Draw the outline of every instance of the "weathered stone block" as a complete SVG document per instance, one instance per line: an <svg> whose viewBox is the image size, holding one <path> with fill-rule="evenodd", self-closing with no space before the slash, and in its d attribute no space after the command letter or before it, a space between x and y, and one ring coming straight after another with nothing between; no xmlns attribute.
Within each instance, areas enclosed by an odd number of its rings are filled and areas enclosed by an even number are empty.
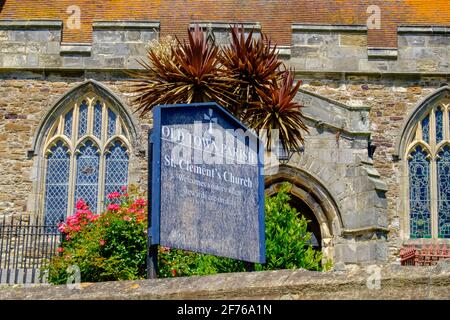
<svg viewBox="0 0 450 320"><path fill-rule="evenodd" d="M439 36L435 35L434 36L430 36L428 40L428 45L433 47L434 46L443 46L450 47L450 35ZM448 47L447 50L449 49Z"/></svg>
<svg viewBox="0 0 450 320"><path fill-rule="evenodd" d="M20 42L24 42L27 40L26 33L25 31L21 30L9 30L8 32L8 36L9 40L14 41Z"/></svg>
<svg viewBox="0 0 450 320"><path fill-rule="evenodd" d="M45 51L46 47L44 43L32 42L27 42L26 45L26 53L29 54L45 53ZM48 42L51 43L55 43L53 42Z"/></svg>
<svg viewBox="0 0 450 320"><path fill-rule="evenodd" d="M120 43L102 43L100 44L94 44L93 49L93 54L96 55L100 54L101 55L108 55L112 57L117 56L125 56L130 54L130 52L129 45L133 45L134 44Z"/></svg>
<svg viewBox="0 0 450 320"><path fill-rule="evenodd" d="M61 44L58 42L54 42L54 41L52 42L48 42L46 48L45 47L45 52L48 54L59 54L61 49Z"/></svg>
<svg viewBox="0 0 450 320"><path fill-rule="evenodd" d="M82 62L82 60L78 57L69 56L66 56L62 57L62 66L65 67L72 67L70 68L77 67L83 67Z"/></svg>
<svg viewBox="0 0 450 320"><path fill-rule="evenodd" d="M141 33L141 40L145 42L151 41L157 39L160 33L153 31L142 30Z"/></svg>
<svg viewBox="0 0 450 320"><path fill-rule="evenodd" d="M309 45L321 45L325 44L325 40L324 36L318 35L308 35L306 39L306 44Z"/></svg>
<svg viewBox="0 0 450 320"><path fill-rule="evenodd" d="M3 57L3 66L6 67L24 67L26 63L26 55L22 54L8 54Z"/></svg>
<svg viewBox="0 0 450 320"><path fill-rule="evenodd" d="M344 244L336 244L334 249L335 253L335 262L352 263L357 263L358 261L356 251L357 253L357 245L354 243L348 243Z"/></svg>
<svg viewBox="0 0 450 320"><path fill-rule="evenodd" d="M102 59L98 57L83 57L83 63L84 67L93 68L97 68L103 65L103 59Z"/></svg>
<svg viewBox="0 0 450 320"><path fill-rule="evenodd" d="M104 60L104 64L103 66L107 68L111 68L124 67L125 59L124 57L117 57L113 58L105 58Z"/></svg>
<svg viewBox="0 0 450 320"><path fill-rule="evenodd" d="M439 63L437 61L433 60L421 60L417 61L417 70L423 72L433 72L438 71L438 67Z"/></svg>
<svg viewBox="0 0 450 320"><path fill-rule="evenodd" d="M26 57L26 67L37 67L39 65L39 61L38 56L37 54L28 54Z"/></svg>
<svg viewBox="0 0 450 320"><path fill-rule="evenodd" d="M40 55L39 58L39 66L42 67L58 67L62 65L62 58L58 55Z"/></svg>
<svg viewBox="0 0 450 320"><path fill-rule="evenodd" d="M112 31L106 30L94 30L93 35L93 42L124 42L125 36L124 32L116 30Z"/></svg>
<svg viewBox="0 0 450 320"><path fill-rule="evenodd" d="M401 47L424 47L426 44L426 38L425 36L413 35L400 35L398 38L398 46Z"/></svg>
<svg viewBox="0 0 450 320"><path fill-rule="evenodd" d="M15 132L26 132L30 131L30 127L29 125L25 125L22 123L8 123L5 125L5 129L6 131Z"/></svg>
<svg viewBox="0 0 450 320"><path fill-rule="evenodd" d="M124 35L124 40L128 42L133 42L140 41L141 39L141 32L139 31L126 31Z"/></svg>
<svg viewBox="0 0 450 320"><path fill-rule="evenodd" d="M338 64L341 60L345 60L348 63L352 58L353 60L352 65L356 65L357 67L357 62L358 62L357 58L367 58L367 55L366 48L362 47L350 46L346 46L344 47L339 47L333 48L327 52L327 57L332 58L334 59L333 63Z"/></svg>
<svg viewBox="0 0 450 320"><path fill-rule="evenodd" d="M375 245L374 243L369 243L365 242L367 243L358 243L357 249L356 251L357 257L357 261L360 263L368 262L377 260L376 254Z"/></svg>
<svg viewBox="0 0 450 320"><path fill-rule="evenodd" d="M315 46L314 47L308 46L293 46L291 49L291 54L293 58L297 58L309 57L313 58L314 57L318 57L320 54L319 48Z"/></svg>
<svg viewBox="0 0 450 320"><path fill-rule="evenodd" d="M292 45L305 45L306 43L306 35L305 33L293 32L292 35Z"/></svg>
<svg viewBox="0 0 450 320"><path fill-rule="evenodd" d="M47 30L27 30L25 34L26 40L26 41L39 42L55 41L55 36L54 32L51 32Z"/></svg>
<svg viewBox="0 0 450 320"><path fill-rule="evenodd" d="M0 30L0 41L8 41L9 39L9 32L6 30Z"/></svg>
<svg viewBox="0 0 450 320"><path fill-rule="evenodd" d="M129 55L133 56L137 56L146 57L146 48L145 43L130 43L132 44L128 44L128 47Z"/></svg>
<svg viewBox="0 0 450 320"><path fill-rule="evenodd" d="M352 46L367 47L367 35L365 34L340 34L339 37L339 42L341 46Z"/></svg>
<svg viewBox="0 0 450 320"><path fill-rule="evenodd" d="M139 63L138 61L143 59L141 58L143 57L135 57L131 56L133 57L128 57L125 62L125 66L126 68L135 69L137 68L142 69L142 67Z"/></svg>
<svg viewBox="0 0 450 320"><path fill-rule="evenodd" d="M4 43L0 43L0 51L1 53L10 54L25 53L26 49L26 48L25 44L21 43L17 43L5 42Z"/></svg>

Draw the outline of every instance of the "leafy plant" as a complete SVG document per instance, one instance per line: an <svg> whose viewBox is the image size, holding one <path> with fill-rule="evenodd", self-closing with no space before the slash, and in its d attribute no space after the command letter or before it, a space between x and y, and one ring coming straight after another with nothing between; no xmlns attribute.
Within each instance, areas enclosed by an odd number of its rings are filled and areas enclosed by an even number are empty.
<svg viewBox="0 0 450 320"><path fill-rule="evenodd" d="M300 80L294 87L294 77L291 71L284 71L281 82L275 82L270 84L271 90L256 89L262 102L259 104L252 104L249 109L247 119L250 126L258 131L262 130L266 130L267 136L267 147L271 150L272 134L274 129L279 131L279 138L284 149L287 150L291 149L298 150L303 142L302 131L308 132L308 129L304 123L301 111L302 106L294 100L296 94L300 86Z"/></svg>
<svg viewBox="0 0 450 320"><path fill-rule="evenodd" d="M217 46L208 44L202 30L197 24L193 31L188 31L188 42L181 42L177 37L176 45L170 44L170 54L160 54L161 49L152 47L148 50L148 62L140 62L147 72L143 73L131 73L139 78L135 91L138 97L134 100L139 106L142 116L151 111L153 107L159 104L170 104L215 101L225 105L234 100L233 87L236 81L227 76L227 72L222 67L220 63L220 51Z"/></svg>
<svg viewBox="0 0 450 320"><path fill-rule="evenodd" d="M271 48L271 41L266 35L262 34L260 38L253 37L253 30L251 30L246 38L244 27L233 26L231 29L231 42L230 46L224 47L222 57L222 64L229 73L231 78L238 80L238 87L235 89L238 96L238 103L229 106L229 110L239 119L244 121L247 119L246 114L247 108L251 105L259 107L262 102L258 91L270 91L270 85L277 83L284 72L279 69L283 65L281 61L278 57L276 45Z"/></svg>
<svg viewBox="0 0 450 320"><path fill-rule="evenodd" d="M286 182L275 196L267 198L265 206L266 222L266 264L262 265L257 265L257 270L270 270L285 269L302 268L310 270L321 270L322 252L314 250L308 242L311 238L311 233L307 231L307 225L308 221L294 208L289 205L290 197L288 193L289 184Z"/></svg>
<svg viewBox="0 0 450 320"><path fill-rule="evenodd" d="M237 118L256 131L267 135L267 148L271 149L272 130L280 130L279 137L284 148L298 150L303 140L302 131L308 131L303 121L301 105L293 100L300 86L300 81L294 86L293 72L286 70L277 53L277 48L264 33L259 38L253 37L253 29L246 37L244 27L231 26L231 44L222 48L214 44L208 43L205 34L198 25L192 31L188 31L188 42L163 40L162 45L153 44L148 51L148 62L140 62L146 71L132 73L137 79L133 90L136 94L135 101L142 116L151 111L153 107L159 104L170 104L214 101L226 108Z"/></svg>
<svg viewBox="0 0 450 320"><path fill-rule="evenodd" d="M109 195L111 203L107 206L107 210L100 215L94 215L83 200L78 200L75 214L67 218L65 223L60 224L59 228L65 238L61 246L57 250L59 254L53 258L45 268L49 274L48 279L50 283L59 284L65 283L70 275L67 271L69 267L76 266L80 271L82 282L89 282L136 279L145 277L147 244L147 218L146 201L137 194L130 196L124 188L123 193L115 192Z"/></svg>
<svg viewBox="0 0 450 320"><path fill-rule="evenodd" d="M84 201L80 200L77 204L76 213L59 226L66 238L58 250L59 254L52 259L45 268L49 272L48 282L55 284L65 284L70 274L68 268L74 266L79 267L82 282L142 279L146 277L147 227L147 218L146 201L134 191L129 195L124 187L122 193L116 192L109 194L110 203L105 212L100 215L94 215ZM276 196L266 198L265 208L266 212L266 255L267 263L263 265L256 265L256 270L269 270L299 268L314 270L327 270L330 266L330 262L321 267L322 252L314 250L308 242L312 235L307 231L307 220L289 205L290 198L287 192L289 185L285 184ZM159 277L173 277L247 271L244 262L227 258L195 253L177 249L166 248L160 246L158 255Z"/></svg>

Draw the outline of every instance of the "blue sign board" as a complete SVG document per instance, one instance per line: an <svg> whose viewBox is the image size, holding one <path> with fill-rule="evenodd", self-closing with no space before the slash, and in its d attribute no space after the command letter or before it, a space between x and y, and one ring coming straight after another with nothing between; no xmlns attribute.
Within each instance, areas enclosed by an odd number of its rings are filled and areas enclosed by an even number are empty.
<svg viewBox="0 0 450 320"><path fill-rule="evenodd" d="M263 147L258 137L224 109L215 103L201 103L184 105L165 105L154 108L154 127L150 138L152 146L151 183L151 231L152 243L164 246L237 259L250 262L265 263L264 206Z"/></svg>

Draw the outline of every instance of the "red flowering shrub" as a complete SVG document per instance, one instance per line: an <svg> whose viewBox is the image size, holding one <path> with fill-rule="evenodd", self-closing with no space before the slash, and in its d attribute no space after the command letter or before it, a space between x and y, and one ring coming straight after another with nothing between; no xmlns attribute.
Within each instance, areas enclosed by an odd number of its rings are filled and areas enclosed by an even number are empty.
<svg viewBox="0 0 450 320"><path fill-rule="evenodd" d="M76 265L80 269L82 282L87 282L136 279L145 277L147 241L147 201L134 190L128 191L126 187L122 187L120 192L113 192L107 196L109 201L106 205L106 211L99 215L94 214L86 203L81 199L77 202L75 213L59 225L59 230L63 233L64 239L61 247L57 249L58 255L51 260L46 268L49 272L49 282L56 284L66 283L68 277L67 268L72 265Z"/></svg>
<svg viewBox="0 0 450 320"><path fill-rule="evenodd" d="M124 186L120 192L114 192L108 195L109 202L104 213L97 215L91 212L89 207L82 199L76 203L76 212L59 225L59 229L65 236L62 246L57 249L58 255L53 258L47 267L50 283L63 285L71 274L67 271L70 266L77 266L81 273L81 281L88 282L141 279L146 277L147 229L147 201L133 190L128 191ZM299 219L299 213L289 206L289 197L285 189L281 189L277 196L266 199L266 247L267 265L256 265L256 270L271 270L300 267L315 270L325 269L330 266L321 266L322 253L314 251L306 242L311 236L307 229L307 221L303 218ZM168 248L160 246L158 254L159 277L174 277L211 274L226 272L241 272L247 269L242 261Z"/></svg>

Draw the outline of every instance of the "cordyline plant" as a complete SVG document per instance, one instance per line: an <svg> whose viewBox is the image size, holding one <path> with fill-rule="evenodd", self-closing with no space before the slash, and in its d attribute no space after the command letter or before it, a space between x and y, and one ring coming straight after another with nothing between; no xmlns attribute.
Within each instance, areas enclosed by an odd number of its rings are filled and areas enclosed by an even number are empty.
<svg viewBox="0 0 450 320"><path fill-rule="evenodd" d="M274 129L278 129L280 142L285 150L293 149L294 150L299 150L300 146L304 141L302 135L302 130L307 131L309 130L303 122L299 104L293 100L301 84L299 80L294 87L294 75L292 71L287 71L283 73L281 83L275 82L271 85L269 90L256 88L256 90L261 100L261 103L250 104L247 114L247 121L256 131L266 130L267 136L267 148L271 149L272 133Z"/></svg>
<svg viewBox="0 0 450 320"><path fill-rule="evenodd" d="M157 49L152 48L148 49L148 59L150 63L140 62L147 72L143 74L132 73L140 78L140 82L136 86L135 91L138 95L136 101L142 116L151 111L154 106L161 104L171 104L216 101L225 106L230 100L234 101L231 88L236 85L234 80L228 77L220 62L220 49L216 46L208 45L203 33L197 25L193 31L189 33L188 42L181 42L177 37L176 44L171 46L169 55L161 55Z"/></svg>
<svg viewBox="0 0 450 320"><path fill-rule="evenodd" d="M161 46L152 46L148 51L148 62L140 62L145 69L144 73L136 72L131 74L137 77L137 83L134 90L136 94L135 102L142 116L149 112L158 104L190 103L215 101L231 112L234 116L259 133L263 131L267 133L267 148L271 149L271 130L278 129L283 148L297 150L303 141L302 130L307 131L301 111L302 106L293 100L300 86L300 82L294 85L293 71L287 71L278 56L276 46L272 46L269 38L263 34L258 38L253 37L253 29L246 38L243 27L231 27L231 42L229 46L221 48L214 44L208 43L205 34L198 25L194 29L188 31L188 41L168 41L165 48L161 50Z"/></svg>
<svg viewBox="0 0 450 320"><path fill-rule="evenodd" d="M257 40L253 36L253 30L250 31L246 38L244 30L235 26L231 28L231 44L223 49L222 59L222 63L233 79L239 80L237 90L239 102L232 105L227 108L239 119L246 122L247 118L247 110L250 104L256 105L261 105L262 101L258 91L269 93L271 86L275 84L280 80L283 73L280 69L282 63L278 58L276 51L276 46L271 47L271 41L263 34Z"/></svg>

